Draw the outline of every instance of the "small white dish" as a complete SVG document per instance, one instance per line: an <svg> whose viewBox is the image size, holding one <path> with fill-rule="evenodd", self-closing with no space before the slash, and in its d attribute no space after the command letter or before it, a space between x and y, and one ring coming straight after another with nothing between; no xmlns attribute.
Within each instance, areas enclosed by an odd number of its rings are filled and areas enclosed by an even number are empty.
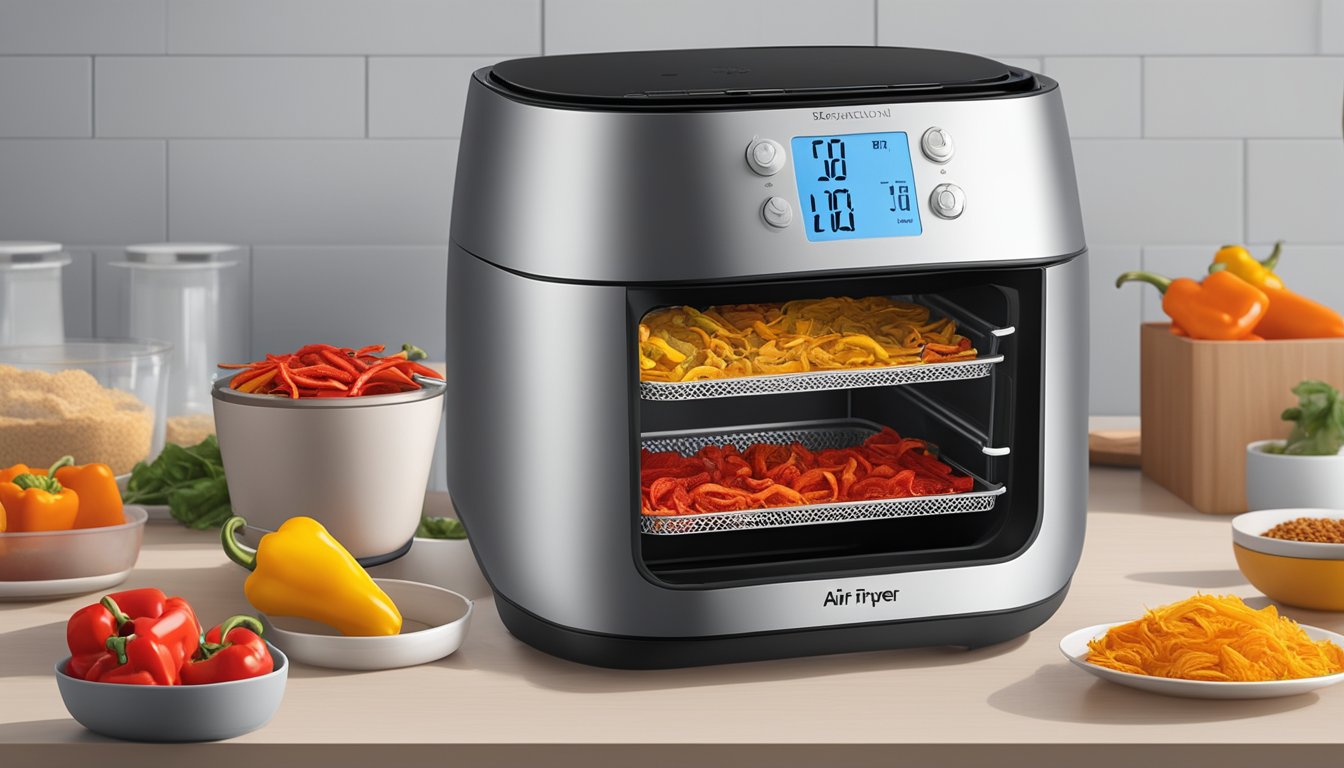
<svg viewBox="0 0 1344 768"><path fill-rule="evenodd" d="M490 596L492 592L481 571L467 539L434 539L416 537L408 552L395 560L367 568L370 575L376 578L410 581L442 587L456 592L474 600Z"/></svg>
<svg viewBox="0 0 1344 768"><path fill-rule="evenodd" d="M1061 639L1059 646L1065 657L1076 666L1101 679L1149 692L1178 697L1208 699L1254 699L1275 698L1302 694L1339 683L1344 681L1344 672L1323 676L1280 681L1244 682L1195 681L1134 674L1098 666L1085 661L1089 653L1088 641L1102 637L1112 627L1128 622L1090 626L1076 631ZM1344 647L1344 636L1336 633L1303 624L1299 625L1312 640L1329 640Z"/></svg>
<svg viewBox="0 0 1344 768"><path fill-rule="evenodd" d="M459 593L432 585L392 579L373 579L397 605L403 617L402 634L392 636L350 637L341 635L337 630L307 619L261 615L267 639L283 650L294 661L315 666L351 670L380 670L420 665L448 656L461 646L474 608L473 602Z"/></svg>
<svg viewBox="0 0 1344 768"><path fill-rule="evenodd" d="M1247 509L1253 511L1259 510L1293 508L1319 508L1344 509L1344 451L1336 455L1307 456L1268 453L1263 449L1272 444L1283 444L1283 440L1262 440L1249 443L1246 447L1246 491Z"/></svg>
<svg viewBox="0 0 1344 768"><path fill-rule="evenodd" d="M1247 549L1265 554L1287 557L1332 560L1344 560L1344 544L1316 543L1270 538L1262 534L1279 524L1300 518L1324 518L1336 520L1344 519L1344 510L1315 508L1265 509L1242 514L1232 519L1233 542Z"/></svg>

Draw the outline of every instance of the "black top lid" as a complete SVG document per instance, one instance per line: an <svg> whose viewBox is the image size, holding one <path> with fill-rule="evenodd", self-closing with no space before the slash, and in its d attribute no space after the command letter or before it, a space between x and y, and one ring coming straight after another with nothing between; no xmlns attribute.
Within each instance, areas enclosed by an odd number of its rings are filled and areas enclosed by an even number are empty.
<svg viewBox="0 0 1344 768"><path fill-rule="evenodd" d="M921 101L1018 95L1039 90L1042 85L1032 73L971 54L925 49L857 46L853 47L770 47L621 52L525 58L502 62L491 67L488 80L495 87L522 99L557 105L642 110L728 108L765 104L781 105Z"/></svg>

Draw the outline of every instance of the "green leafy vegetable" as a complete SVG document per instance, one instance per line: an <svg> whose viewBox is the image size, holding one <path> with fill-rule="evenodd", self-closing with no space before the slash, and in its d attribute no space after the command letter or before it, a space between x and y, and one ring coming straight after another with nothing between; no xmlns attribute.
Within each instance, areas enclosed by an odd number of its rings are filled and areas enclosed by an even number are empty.
<svg viewBox="0 0 1344 768"><path fill-rule="evenodd" d="M197 445L189 447L168 444L157 458L149 464L140 461L133 469L123 498L126 503L168 505L174 518L191 528L198 529L218 527L232 515L222 459L216 437L211 435Z"/></svg>
<svg viewBox="0 0 1344 768"><path fill-rule="evenodd" d="M460 522L456 519L444 517L422 517L415 534L416 537L438 539L452 539L459 540L467 538L466 531Z"/></svg>
<svg viewBox="0 0 1344 768"><path fill-rule="evenodd" d="M1268 452L1292 455L1337 455L1344 446L1344 399L1339 391L1326 382L1315 380L1305 380L1291 390L1299 399L1299 405L1282 411L1281 419L1296 423L1284 444L1267 446Z"/></svg>

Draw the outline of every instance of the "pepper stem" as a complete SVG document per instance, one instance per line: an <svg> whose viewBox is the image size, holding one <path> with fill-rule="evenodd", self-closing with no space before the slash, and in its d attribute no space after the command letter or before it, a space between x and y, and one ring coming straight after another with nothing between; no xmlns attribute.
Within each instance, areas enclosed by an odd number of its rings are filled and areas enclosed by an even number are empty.
<svg viewBox="0 0 1344 768"><path fill-rule="evenodd" d="M1142 271L1132 271L1124 273L1117 277L1116 282L1117 289L1127 282L1137 281L1149 283L1157 287L1160 292L1164 293L1171 284L1173 280L1150 272Z"/></svg>
<svg viewBox="0 0 1344 768"><path fill-rule="evenodd" d="M407 360L414 361L424 359L428 357L427 353L422 349L410 343L404 343L402 346L402 351Z"/></svg>
<svg viewBox="0 0 1344 768"><path fill-rule="evenodd" d="M127 614L123 612L113 598L109 595L102 598L100 604L111 613L119 628L133 620Z"/></svg>
<svg viewBox="0 0 1344 768"><path fill-rule="evenodd" d="M112 636L107 639L105 643L105 648L116 653L119 665L124 665L128 662L127 651L127 646L130 640L134 639L137 636L133 634L125 637L117 636Z"/></svg>
<svg viewBox="0 0 1344 768"><path fill-rule="evenodd" d="M1272 271L1276 268L1278 262L1281 257L1284 241L1281 240L1276 242L1270 255L1259 263L1266 269Z"/></svg>
<svg viewBox="0 0 1344 768"><path fill-rule="evenodd" d="M246 525L246 520L240 516L234 516L225 522L221 530L221 539L224 551L230 560L249 570L256 570L256 551L247 548L236 541L235 532Z"/></svg>

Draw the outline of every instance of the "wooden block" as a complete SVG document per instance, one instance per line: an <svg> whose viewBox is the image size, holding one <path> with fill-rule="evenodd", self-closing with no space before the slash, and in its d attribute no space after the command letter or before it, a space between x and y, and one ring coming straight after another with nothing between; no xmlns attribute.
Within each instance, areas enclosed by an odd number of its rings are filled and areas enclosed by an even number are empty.
<svg viewBox="0 0 1344 768"><path fill-rule="evenodd" d="M1203 513L1234 514L1245 512L1245 445L1251 441L1286 437L1291 426L1279 418L1283 409L1298 403L1291 389L1303 379L1319 379L1344 387L1344 338L1256 342L1199 341L1171 334L1168 324L1151 323L1141 328L1141 464L1143 472Z"/></svg>

